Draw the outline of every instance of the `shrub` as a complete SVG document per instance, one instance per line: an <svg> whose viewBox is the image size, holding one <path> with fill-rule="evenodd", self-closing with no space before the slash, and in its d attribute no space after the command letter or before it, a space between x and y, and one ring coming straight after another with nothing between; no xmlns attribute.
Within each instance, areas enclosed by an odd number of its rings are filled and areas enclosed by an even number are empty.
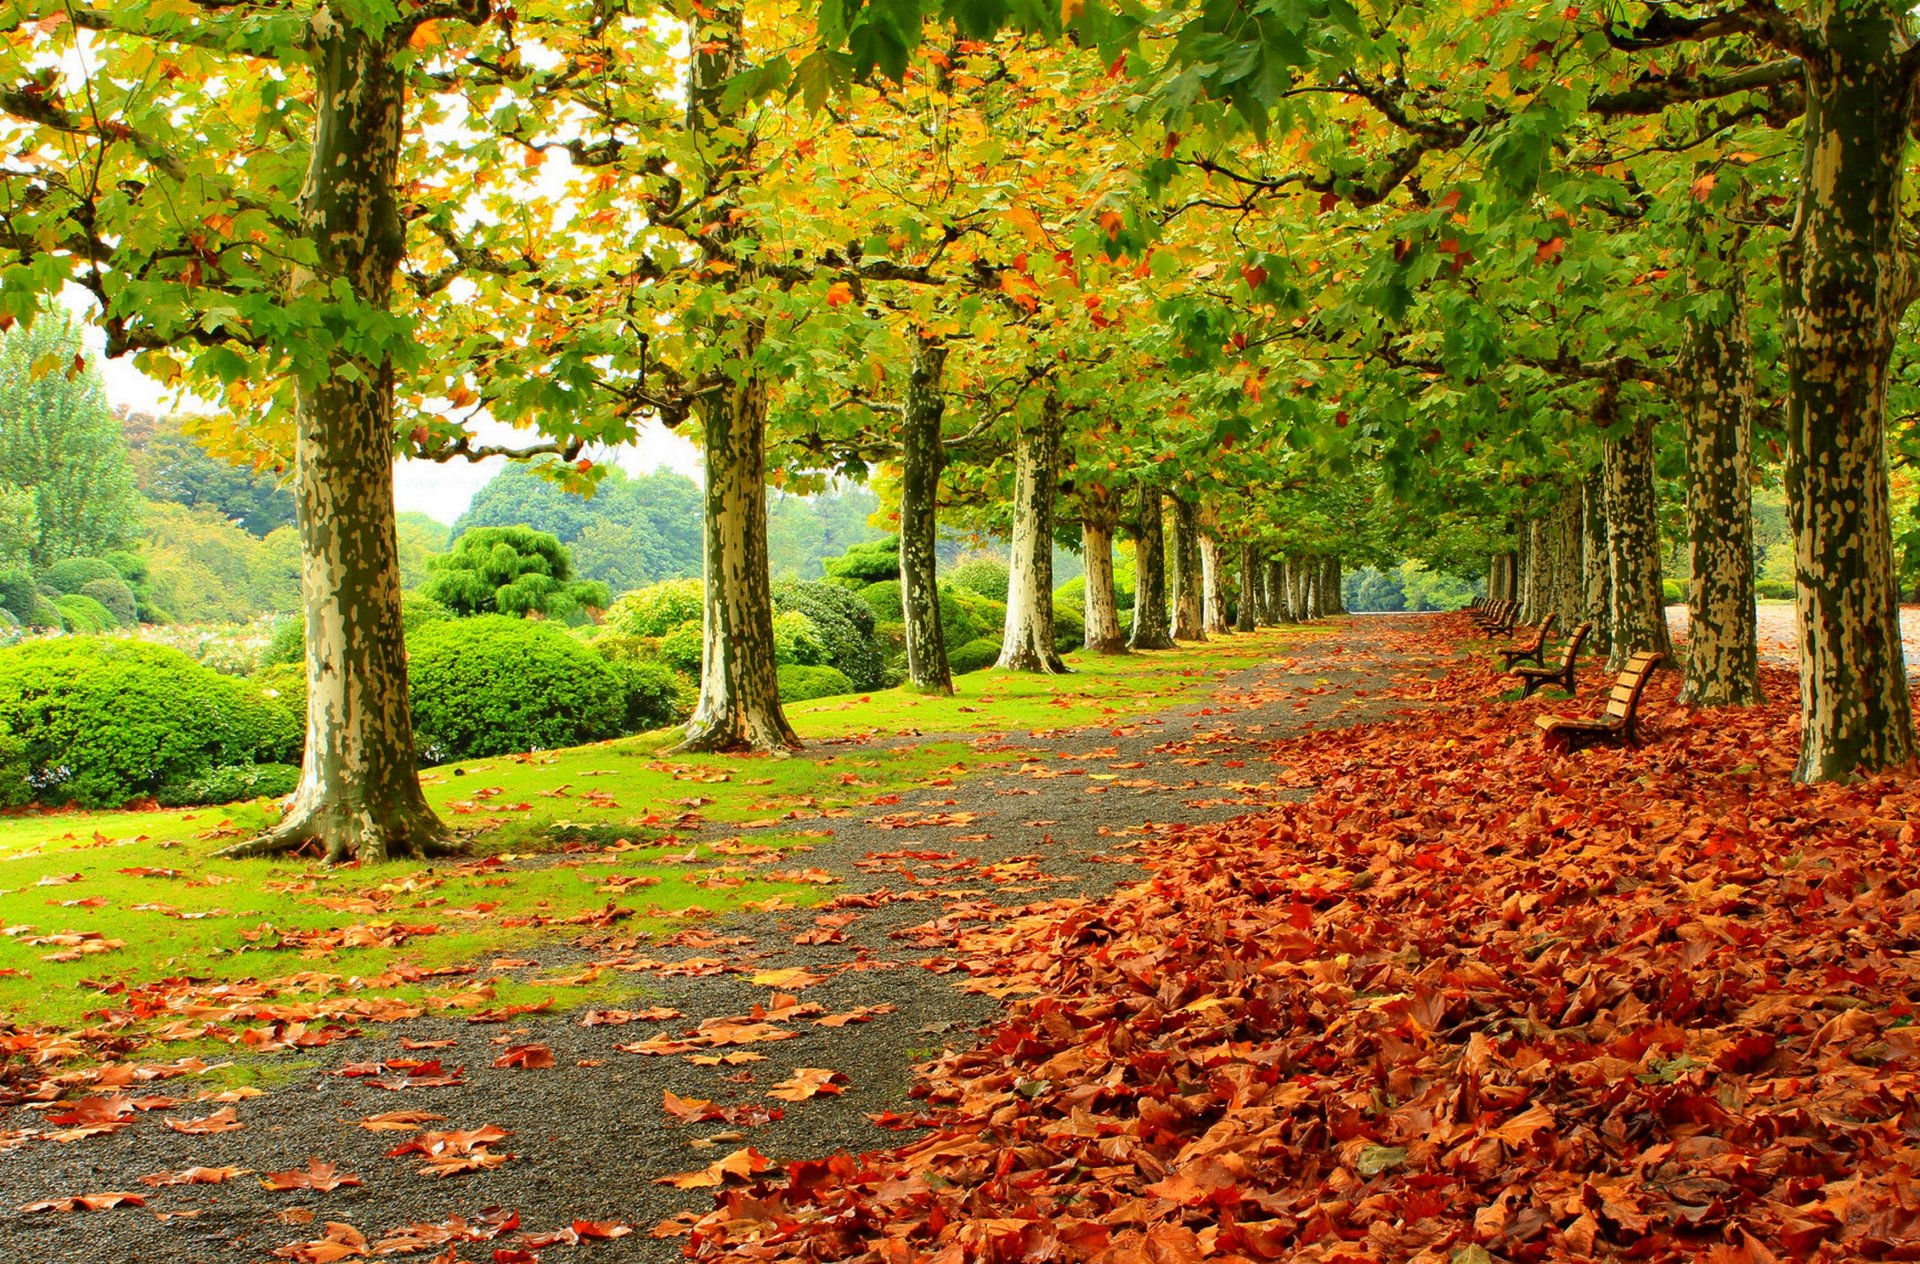
<svg viewBox="0 0 1920 1264"><path fill-rule="evenodd" d="M66 629L77 634L97 634L118 628L120 624L111 611L92 597L77 594L59 596L53 602Z"/></svg>
<svg viewBox="0 0 1920 1264"><path fill-rule="evenodd" d="M16 807L31 802L32 787L29 781L31 767L27 751L27 742L0 724L0 808Z"/></svg>
<svg viewBox="0 0 1920 1264"><path fill-rule="evenodd" d="M81 592L85 584L100 579L122 580L119 569L110 562L103 559L76 557L55 562L42 574L42 583L62 594L75 594Z"/></svg>
<svg viewBox="0 0 1920 1264"><path fill-rule="evenodd" d="M304 726L307 696L307 676L304 661L265 666L253 676L242 682L258 696L275 702L288 711Z"/></svg>
<svg viewBox="0 0 1920 1264"><path fill-rule="evenodd" d="M1662 578L1662 595L1664 604L1684 604L1687 600L1686 588L1680 582L1670 578Z"/></svg>
<svg viewBox="0 0 1920 1264"><path fill-rule="evenodd" d="M688 622L698 625L703 617L703 585L700 579L680 579L655 584L623 594L610 608L602 628L605 633L639 637L663 637Z"/></svg>
<svg viewBox="0 0 1920 1264"><path fill-rule="evenodd" d="M43 599L30 575L21 569L0 571L0 608L5 608L23 623L31 622L30 617Z"/></svg>
<svg viewBox="0 0 1920 1264"><path fill-rule="evenodd" d="M949 667L953 674L963 674L991 667L999 657L1001 646L999 639L982 637L968 642L948 652Z"/></svg>
<svg viewBox="0 0 1920 1264"><path fill-rule="evenodd" d="M941 615L944 640L950 646L962 644L975 639L988 638L998 641L1005 619L1005 603L982 595L960 585L942 584L941 589Z"/></svg>
<svg viewBox="0 0 1920 1264"><path fill-rule="evenodd" d="M875 623L874 643L885 659L891 663L902 658L906 648L906 640L904 622L896 621Z"/></svg>
<svg viewBox="0 0 1920 1264"><path fill-rule="evenodd" d="M856 688L847 675L834 667L821 665L787 664L777 668L778 687L781 700L788 703L855 692Z"/></svg>
<svg viewBox="0 0 1920 1264"><path fill-rule="evenodd" d="M410 694L416 734L423 759L433 762L574 745L606 739L621 733L627 709L624 681L606 661L557 626L498 614L429 624L410 643Z"/></svg>
<svg viewBox="0 0 1920 1264"><path fill-rule="evenodd" d="M860 590L859 595L873 613L876 624L903 622L904 609L903 586L899 579L889 579L874 583Z"/></svg>
<svg viewBox="0 0 1920 1264"><path fill-rule="evenodd" d="M402 622L403 632L409 635L432 623L457 617L449 607L419 592L409 592L402 596Z"/></svg>
<svg viewBox="0 0 1920 1264"><path fill-rule="evenodd" d="M943 585L956 585L1003 604L1007 601L1010 573L1007 563L992 558L978 557L962 563L940 578Z"/></svg>
<svg viewBox="0 0 1920 1264"><path fill-rule="evenodd" d="M817 625L805 614L792 610L777 610L773 619L776 665L788 664L808 666L829 664L830 650Z"/></svg>
<svg viewBox="0 0 1920 1264"><path fill-rule="evenodd" d="M1056 604L1054 614L1054 638L1055 648L1058 653L1069 653L1082 648L1084 641L1084 614L1078 607Z"/></svg>
<svg viewBox="0 0 1920 1264"><path fill-rule="evenodd" d="M137 603L133 589L123 580L118 578L90 580L82 586L79 595L95 600L113 616L118 626L129 627L138 623Z"/></svg>
<svg viewBox="0 0 1920 1264"><path fill-rule="evenodd" d="M1796 594L1795 583L1770 578L1758 578L1755 583L1756 597L1774 600L1793 599Z"/></svg>
<svg viewBox="0 0 1920 1264"><path fill-rule="evenodd" d="M826 652L824 661L844 673L857 691L881 687L885 677L885 663L873 640L875 621L873 609L854 592L831 584L805 581L777 584L772 592L776 611L805 614Z"/></svg>
<svg viewBox="0 0 1920 1264"><path fill-rule="evenodd" d="M632 732L646 731L667 726L685 718L690 711L692 702L682 676L658 658L651 642L640 638L602 636L590 645L621 678L625 694L624 730Z"/></svg>
<svg viewBox="0 0 1920 1264"><path fill-rule="evenodd" d="M521 526L478 527L461 534L449 553L432 561L433 574L423 590L426 596L462 616L492 613L567 618L587 609L605 608L610 599L605 583L574 580L569 552L556 536Z"/></svg>
<svg viewBox="0 0 1920 1264"><path fill-rule="evenodd" d="M681 624L658 640L656 652L660 661L672 669L686 675L697 676L701 669L704 644L702 624L698 621L690 621Z"/></svg>
<svg viewBox="0 0 1920 1264"><path fill-rule="evenodd" d="M196 663L177 650L129 640L71 637L31 642L0 651L0 723L24 742L28 780L41 800L104 808L154 794L165 787L186 783L221 765L288 762L297 757L301 731L295 717L276 701Z"/></svg>
<svg viewBox="0 0 1920 1264"><path fill-rule="evenodd" d="M26 626L38 628L62 628L66 623L62 613L55 603L42 594L35 592L28 611L14 611Z"/></svg>
<svg viewBox="0 0 1920 1264"><path fill-rule="evenodd" d="M823 567L827 576L857 587L888 581L898 581L900 576L898 555L899 545L898 537L890 535L881 539L857 544L848 549L841 557L823 560Z"/></svg>
<svg viewBox="0 0 1920 1264"><path fill-rule="evenodd" d="M255 798L275 798L292 793L300 782L301 768L289 764L225 765L214 769L203 776L162 789L156 797L161 805L170 807L228 803Z"/></svg>
<svg viewBox="0 0 1920 1264"><path fill-rule="evenodd" d="M304 659L304 642L305 624L303 618L297 615L277 621L261 654L262 667L302 663Z"/></svg>
<svg viewBox="0 0 1920 1264"><path fill-rule="evenodd" d="M1055 609L1070 608L1081 613L1084 619L1086 582L1084 575L1073 578L1054 589ZM1131 607L1135 600L1132 575L1122 575L1116 572L1115 579L1115 607Z"/></svg>

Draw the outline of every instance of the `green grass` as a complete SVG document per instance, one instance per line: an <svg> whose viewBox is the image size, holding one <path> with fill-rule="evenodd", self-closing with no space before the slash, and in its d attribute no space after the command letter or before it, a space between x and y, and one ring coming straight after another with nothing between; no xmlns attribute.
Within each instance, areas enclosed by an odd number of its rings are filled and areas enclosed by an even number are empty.
<svg viewBox="0 0 1920 1264"><path fill-rule="evenodd" d="M1020 740L1069 728L1111 725L1204 696L1223 674L1258 663L1309 632L1264 633L1158 654L1116 658L1076 655L1071 677L982 672L960 677L951 699L897 690L797 704L788 713L803 740L817 745L795 758L664 755L674 735L661 732L574 749L475 761L428 770L422 778L434 807L471 836L475 860L332 870L299 860L226 862L212 852L270 823L264 803L177 811L20 813L0 820L0 1014L29 1024L70 1030L94 1011L125 1004L119 991L185 975L209 983L300 974L378 976L403 965L422 970L536 953L542 943L582 934L562 919L611 904L632 912L618 932L647 934L686 928L688 916L721 916L772 899L803 906L831 895L833 887L779 879L780 871L804 868L807 831L830 828L832 815L887 795L907 795L1018 757ZM377 995L431 1005L488 981L495 995L452 1010L541 1002L564 1008L634 987L629 974L570 984L541 984L542 971L523 968L379 987ZM393 945L310 947L282 944L282 937L350 928L371 937L393 925L433 928ZM90 933L123 942L119 947L66 962L45 960L63 945L29 942L42 935ZM622 891L604 889L612 878L643 880ZM978 740L986 733L1007 733L1011 744ZM310 986L321 994L337 986L322 977Z"/></svg>

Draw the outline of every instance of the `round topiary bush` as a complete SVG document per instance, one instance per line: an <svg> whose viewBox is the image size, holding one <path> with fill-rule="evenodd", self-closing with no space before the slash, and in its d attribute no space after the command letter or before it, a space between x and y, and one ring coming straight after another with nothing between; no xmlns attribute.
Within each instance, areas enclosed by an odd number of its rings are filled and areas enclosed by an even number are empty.
<svg viewBox="0 0 1920 1264"><path fill-rule="evenodd" d="M852 591L835 585L817 582L787 582L774 586L773 597L776 612L803 614L812 624L826 652L826 662L845 674L856 691L881 687L885 678L885 663L873 639L875 620L872 608Z"/></svg>
<svg viewBox="0 0 1920 1264"><path fill-rule="evenodd" d="M122 578L119 569L109 561L95 558L76 557L64 559L49 566L42 575L41 583L63 594L80 593L86 584L95 580L108 579L118 580Z"/></svg>
<svg viewBox="0 0 1920 1264"><path fill-rule="evenodd" d="M777 668L778 689L781 700L787 703L856 692L854 684L844 673L833 667L821 665L787 664Z"/></svg>
<svg viewBox="0 0 1920 1264"><path fill-rule="evenodd" d="M0 651L0 723L24 743L27 781L40 801L95 807L113 806L191 781L222 765L293 762L298 759L302 728L293 713L243 682L223 677L176 650L129 640L79 636L29 642Z"/></svg>
<svg viewBox="0 0 1920 1264"><path fill-rule="evenodd" d="M1009 568L1005 562L990 558L978 557L958 565L941 578L942 585L955 585L991 599L1004 605L1007 600L1010 578Z"/></svg>
<svg viewBox="0 0 1920 1264"><path fill-rule="evenodd" d="M90 598L97 602L113 616L118 626L131 627L138 622L137 600L132 589L124 580L114 578L92 580L81 586L79 595Z"/></svg>
<svg viewBox="0 0 1920 1264"><path fill-rule="evenodd" d="M429 624L409 641L409 689L417 741L424 761L434 762L577 745L619 735L627 710L626 688L619 674L600 656L551 623L492 615Z"/></svg>
<svg viewBox="0 0 1920 1264"><path fill-rule="evenodd" d="M949 668L953 674L964 674L991 667L999 657L1001 646L999 639L982 637L968 642L948 652Z"/></svg>
<svg viewBox="0 0 1920 1264"><path fill-rule="evenodd" d="M78 634L95 634L114 630L121 625L107 608L94 598L75 593L57 597L53 602L64 626L69 631Z"/></svg>
<svg viewBox="0 0 1920 1264"><path fill-rule="evenodd" d="M686 678L658 658L655 640L648 638L603 635L589 642L590 648L602 657L622 679L626 690L625 731L640 732L667 726L685 718L690 713L693 697Z"/></svg>
<svg viewBox="0 0 1920 1264"><path fill-rule="evenodd" d="M873 613L876 624L897 623L903 620L904 608L902 583L895 578L874 583L860 590L859 595Z"/></svg>
<svg viewBox="0 0 1920 1264"><path fill-rule="evenodd" d="M307 680L306 667L303 661L264 666L252 676L240 682L258 696L274 702L287 710L304 725L307 697Z"/></svg>
<svg viewBox="0 0 1920 1264"><path fill-rule="evenodd" d="M29 779L31 770L26 742L3 725L0 725L0 809L21 806L31 801L33 792Z"/></svg>
<svg viewBox="0 0 1920 1264"><path fill-rule="evenodd" d="M178 785L163 788L157 796L160 805L169 807L222 804L258 798L276 798L292 793L299 784L301 768L288 764L227 765L213 769L203 776Z"/></svg>
<svg viewBox="0 0 1920 1264"><path fill-rule="evenodd" d="M1054 614L1054 640L1056 651L1063 654L1079 650L1084 645L1084 614L1079 608L1056 603Z"/></svg>
<svg viewBox="0 0 1920 1264"><path fill-rule="evenodd" d="M18 622L26 624L31 622L31 616L39 603L43 599L30 575L22 570L0 571L0 606L13 615Z"/></svg>
<svg viewBox="0 0 1920 1264"><path fill-rule="evenodd" d="M1004 626L1005 603L977 593L963 586L943 584L941 588L941 616L944 640L950 646L959 645L975 639L990 638L997 642Z"/></svg>
<svg viewBox="0 0 1920 1264"><path fill-rule="evenodd" d="M662 582L628 592L619 597L608 610L602 628L605 633L639 637L664 637L685 623L699 624L703 616L703 585L700 579L682 579Z"/></svg>

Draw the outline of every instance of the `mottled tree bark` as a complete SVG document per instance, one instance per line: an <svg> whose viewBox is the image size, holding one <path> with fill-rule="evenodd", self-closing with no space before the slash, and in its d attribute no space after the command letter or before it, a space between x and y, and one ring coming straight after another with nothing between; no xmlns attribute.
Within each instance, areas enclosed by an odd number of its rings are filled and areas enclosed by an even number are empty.
<svg viewBox="0 0 1920 1264"><path fill-rule="evenodd" d="M1753 398L1753 378L1743 282L1738 264L1727 268L1719 289L1729 308L1716 319L1691 312L1687 318L1680 363L1686 430L1688 545L1690 567L1688 640L1682 702L1703 706L1746 706L1760 701L1751 506L1750 412Z"/></svg>
<svg viewBox="0 0 1920 1264"><path fill-rule="evenodd" d="M1001 651L996 667L1007 670L1060 674L1069 672L1055 649L1052 569L1053 517L1062 422L1058 397L1050 391L1038 412L1024 421L1017 436L1013 526L1007 611Z"/></svg>
<svg viewBox="0 0 1920 1264"><path fill-rule="evenodd" d="M1580 491L1576 486L1563 490L1556 504L1552 520L1553 526L1554 573L1551 610L1557 615L1562 632L1569 632L1581 618L1585 581L1582 558L1582 508Z"/></svg>
<svg viewBox="0 0 1920 1264"><path fill-rule="evenodd" d="M1087 651L1105 654L1126 653L1126 638L1118 622L1112 546L1113 533L1118 521L1118 499L1109 488L1097 485L1083 489L1082 540L1085 569L1084 644Z"/></svg>
<svg viewBox="0 0 1920 1264"><path fill-rule="evenodd" d="M1605 501L1605 471L1603 465L1589 472L1581 486L1583 595L1581 618L1593 624L1588 643L1594 653L1610 655L1612 594L1610 534L1607 523Z"/></svg>
<svg viewBox="0 0 1920 1264"><path fill-rule="evenodd" d="M1175 645L1170 633L1160 487L1148 484L1139 489L1136 513L1127 527L1135 542L1136 587L1132 629L1129 644L1135 650L1168 649Z"/></svg>
<svg viewBox="0 0 1920 1264"><path fill-rule="evenodd" d="M1173 618L1171 633L1175 640L1202 641L1206 640L1203 577L1200 550L1197 505L1189 498L1176 493L1168 493L1173 509L1173 546L1170 551L1169 582L1172 596Z"/></svg>
<svg viewBox="0 0 1920 1264"><path fill-rule="evenodd" d="M1782 307L1788 387L1786 493L1795 542L1803 746L1795 775L1803 781L1823 781L1908 763L1914 756L1914 735L1901 640L1885 452L1887 371L1901 314L1913 298L1913 261L1901 257L1902 186L1914 97L1914 61L1902 8L1879 4L1833 5L1817 10L1817 43L1803 59L1807 76L1799 205L1785 259Z"/></svg>
<svg viewBox="0 0 1920 1264"><path fill-rule="evenodd" d="M1259 610L1262 600L1261 565L1252 542L1243 542L1240 550L1238 603L1235 623L1236 631L1253 633L1259 625Z"/></svg>
<svg viewBox="0 0 1920 1264"><path fill-rule="evenodd" d="M1342 588L1343 573L1339 558L1327 557L1321 561L1322 608L1325 615L1340 615L1346 613Z"/></svg>
<svg viewBox="0 0 1920 1264"><path fill-rule="evenodd" d="M260 855L317 845L330 862L375 862L444 852L448 832L419 789L410 710L392 479L394 375L390 359L362 357L337 344L333 372L316 382L296 377L295 500L302 564L308 698L302 775L287 814L275 830L222 851L227 856ZM298 210L316 260L305 286L326 301L329 288L344 285L368 310L386 311L406 239L396 194L406 84L393 59L407 45L405 28L371 36L329 4L312 25L309 63L315 86L313 134Z"/></svg>
<svg viewBox="0 0 1920 1264"><path fill-rule="evenodd" d="M1234 629L1231 621L1224 560L1219 545L1211 531L1203 527L1198 535L1202 578L1203 632L1212 635L1229 635Z"/></svg>
<svg viewBox="0 0 1920 1264"><path fill-rule="evenodd" d="M1611 619L1613 635L1608 670L1619 671L1633 654L1654 650L1671 657L1672 652L1665 614L1654 488L1653 418L1646 416L1636 419L1623 435L1606 445L1606 494L1610 539L1610 560L1613 597Z"/></svg>
<svg viewBox="0 0 1920 1264"><path fill-rule="evenodd" d="M1269 557L1263 567L1263 588L1266 604L1263 622L1277 626L1299 622L1300 612L1295 601L1288 563L1284 557Z"/></svg>
<svg viewBox="0 0 1920 1264"><path fill-rule="evenodd" d="M953 687L940 618L935 556L938 488L945 458L941 435L945 401L940 385L948 350L943 342L919 333L914 338L902 420L902 470L899 548L908 686L932 694L952 694Z"/></svg>
<svg viewBox="0 0 1920 1264"><path fill-rule="evenodd" d="M1299 616L1302 621L1312 622L1320 619L1324 613L1320 588L1320 572L1315 559L1297 555L1288 559L1288 570L1290 574L1297 573L1296 588L1299 594Z"/></svg>

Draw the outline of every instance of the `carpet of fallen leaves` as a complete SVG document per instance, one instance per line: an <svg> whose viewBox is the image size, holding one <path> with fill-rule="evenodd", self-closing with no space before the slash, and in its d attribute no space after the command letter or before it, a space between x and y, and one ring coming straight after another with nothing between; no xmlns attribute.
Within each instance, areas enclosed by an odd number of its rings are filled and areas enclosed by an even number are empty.
<svg viewBox="0 0 1920 1264"><path fill-rule="evenodd" d="M1908 777L1806 789L1789 780L1797 738L1792 677L1768 670L1769 704L1742 712L1691 713L1672 704L1677 675L1665 672L1649 693L1646 747L1547 755L1530 721L1543 710L1587 711L1601 681L1589 675L1582 702L1490 702L1504 683L1478 658L1438 682L1411 675L1392 692L1443 704L1407 719L1273 744L1276 785L1310 793L1224 825L1159 827L1142 846L1154 876L1103 900L1055 900L958 939L964 968L1018 996L979 1047L924 1066L917 1092L938 1127L899 1150L786 1165L736 1164L710 1213L680 1223L697 1259L1024 1261L1504 1261L1622 1259L1748 1264L1776 1260L1920 1259L1920 1031L1911 1025L1920 990L1920 791ZM1438 621L1436 656L1469 639L1461 620Z"/></svg>

